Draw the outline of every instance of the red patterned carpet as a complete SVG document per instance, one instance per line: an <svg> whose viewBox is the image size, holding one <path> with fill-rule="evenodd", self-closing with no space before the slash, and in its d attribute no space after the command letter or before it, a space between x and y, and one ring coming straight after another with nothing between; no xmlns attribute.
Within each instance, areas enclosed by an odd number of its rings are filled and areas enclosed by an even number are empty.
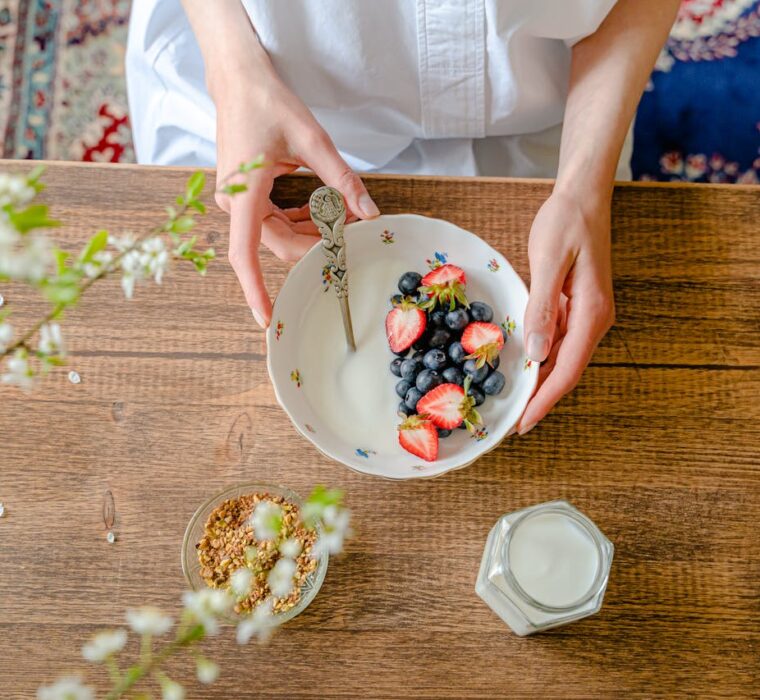
<svg viewBox="0 0 760 700"><path fill-rule="evenodd" d="M20 158L126 162L134 160L127 111L124 60L130 0L4 0L0 5L0 156L8 158Z"/></svg>

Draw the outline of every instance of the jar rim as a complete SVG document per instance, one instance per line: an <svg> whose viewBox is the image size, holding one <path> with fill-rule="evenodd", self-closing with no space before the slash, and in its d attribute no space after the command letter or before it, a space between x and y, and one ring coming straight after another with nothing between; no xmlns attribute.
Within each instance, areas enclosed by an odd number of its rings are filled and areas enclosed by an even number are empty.
<svg viewBox="0 0 760 700"><path fill-rule="evenodd" d="M529 508L510 524L501 547L501 554L504 576L514 591L523 601L541 612L550 613L569 613L587 604L604 591L608 575L609 561L609 554L606 544L608 542L594 522L566 501L555 501ZM588 590L582 597L564 606L553 606L538 601L524 590L512 572L509 559L509 549L514 534L521 524L535 516L556 513L571 519L587 533L597 549L598 561L596 574Z"/></svg>

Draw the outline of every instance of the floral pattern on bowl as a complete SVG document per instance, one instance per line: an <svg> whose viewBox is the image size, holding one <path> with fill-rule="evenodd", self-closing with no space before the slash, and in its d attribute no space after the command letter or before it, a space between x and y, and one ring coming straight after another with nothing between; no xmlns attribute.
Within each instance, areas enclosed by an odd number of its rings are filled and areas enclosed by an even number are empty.
<svg viewBox="0 0 760 700"><path fill-rule="evenodd" d="M312 406L300 372L293 378L294 367L301 367L303 348L315 342L335 343L335 338L303 338L299 330L304 327L311 307L324 293L324 257L319 246L314 246L291 270L274 303L274 316L288 328L288 334L278 333L274 323L267 332L269 374L278 400L300 433L327 456L357 471L393 479L426 478L469 465L479 457L497 446L517 423L536 385L539 363L526 365L522 324L528 293L526 286L501 254L475 235L448 222L416 215L392 215L350 224L345 230L350 277L352 260L382 260L399 268L423 272L451 262L463 268L468 277L467 292L469 299L486 301L494 310L494 322L501 325L507 339L501 354L501 369L508 382L501 395L491 398L479 408L485 423L475 435L457 429L441 443L438 461L424 464L400 447L390 454L368 440L352 440L350 434L339 434ZM378 368L392 388L395 379L387 368L393 356L388 348L387 363ZM377 289L378 299L394 294L397 278L388 279L387 288ZM392 232L392 245L386 241L386 233ZM376 332L385 334L381 323ZM334 290L330 287L328 297L334 297ZM389 442L395 447L395 434ZM488 271L495 266L499 274Z"/></svg>

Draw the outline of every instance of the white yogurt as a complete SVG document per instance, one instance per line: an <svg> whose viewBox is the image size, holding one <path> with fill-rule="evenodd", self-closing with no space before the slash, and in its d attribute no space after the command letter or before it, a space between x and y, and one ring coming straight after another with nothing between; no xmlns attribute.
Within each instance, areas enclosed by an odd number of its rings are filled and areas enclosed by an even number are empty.
<svg viewBox="0 0 760 700"><path fill-rule="evenodd" d="M614 551L613 545L586 516L565 501L554 501L504 515L499 520L489 534L476 584L476 592L517 635L524 636L574 621L598 612L602 604Z"/></svg>
<svg viewBox="0 0 760 700"><path fill-rule="evenodd" d="M598 548L587 531L566 515L554 512L547 512L528 517L513 531L509 546L509 565L514 577L522 589L537 602L549 607L565 607L583 598L590 590L598 571L599 563L599 553Z"/></svg>
<svg viewBox="0 0 760 700"><path fill-rule="evenodd" d="M398 406L401 399L396 395L394 378L388 370L394 356L388 347L385 331L385 318L389 310L388 298L395 292L398 279L408 268L403 261L386 260L380 261L365 260L352 263L349 281L351 314L357 350L353 352L347 348L338 301L332 288L316 296L305 311L301 337L308 339L299 350L299 366L304 377L303 390L314 411L342 441L358 449L375 451L379 456L397 455L401 450L397 442Z"/></svg>

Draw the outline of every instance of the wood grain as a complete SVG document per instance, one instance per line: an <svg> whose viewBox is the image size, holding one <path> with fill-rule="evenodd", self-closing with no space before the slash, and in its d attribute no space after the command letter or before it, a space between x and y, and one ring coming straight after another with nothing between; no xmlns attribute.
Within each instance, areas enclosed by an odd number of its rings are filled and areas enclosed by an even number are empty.
<svg viewBox="0 0 760 700"><path fill-rule="evenodd" d="M72 386L60 369L31 397L0 387L0 496L7 514L0 522L0 684L3 698L31 698L38 683L83 667L78 648L93 631L122 623L124 608L149 602L175 610L184 583L178 562L182 533L195 508L218 488L244 480L279 481L303 493L320 481L346 488L358 532L342 558L332 561L323 590L309 609L275 637L269 647L238 647L224 635L207 646L224 671L213 689L190 686L190 697L335 698L627 697L682 696L758 697L760 682L760 435L758 431L760 384L760 187L633 185L617 187L613 211L615 284L618 318L576 390L530 435L507 442L473 466L431 481L394 483L356 474L326 459L297 435L275 401L266 373L264 336L254 325L225 257L226 217L214 209L203 222L199 235L221 252L204 281L178 267L160 287L146 285L126 304L115 281L107 281L66 318L72 362L83 382ZM486 534L502 512L562 496L587 512L616 544L616 555L604 608L599 616L534 638L517 639L474 594L474 582ZM551 188L548 182L489 179L370 177L367 184L383 212L413 211L453 220L497 245L527 279L526 245L531 219ZM74 250L97 228L141 231L155 222L188 175L180 169L50 164L45 197L66 225L58 236L63 246ZM306 175L280 179L274 196L283 204L301 204L316 182ZM39 308L23 290L3 288L21 327ZM117 544L106 544L102 510L105 491L113 493ZM280 288L288 267L263 254L270 292ZM89 669L86 679L102 686L103 678ZM5 162L10 170L24 170L29 164Z"/></svg>

